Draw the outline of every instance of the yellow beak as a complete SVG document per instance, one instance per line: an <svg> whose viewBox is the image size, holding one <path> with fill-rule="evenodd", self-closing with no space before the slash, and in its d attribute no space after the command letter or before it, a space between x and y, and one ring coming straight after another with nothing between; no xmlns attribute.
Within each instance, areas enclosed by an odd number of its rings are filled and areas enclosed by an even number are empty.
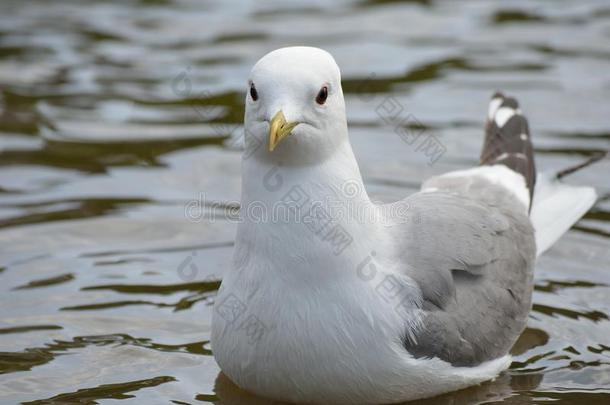
<svg viewBox="0 0 610 405"><path fill-rule="evenodd" d="M270 124L268 149L271 153L280 142L282 140L290 134L292 130L299 123L297 122L288 123L285 118L283 113L280 109L275 115L272 119Z"/></svg>

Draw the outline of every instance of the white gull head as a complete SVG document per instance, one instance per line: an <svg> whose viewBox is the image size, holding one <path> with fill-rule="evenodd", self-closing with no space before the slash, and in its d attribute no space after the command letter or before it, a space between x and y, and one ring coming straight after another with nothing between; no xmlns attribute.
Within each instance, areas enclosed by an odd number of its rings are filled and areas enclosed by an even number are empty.
<svg viewBox="0 0 610 405"><path fill-rule="evenodd" d="M344 100L341 85L340 71L332 56L327 52L317 48L307 47L289 47L272 51L259 60L253 68L248 81L248 90L245 103L246 155L252 154L258 159L290 165L314 164L324 160L337 151L341 144L347 142L347 127Z"/></svg>

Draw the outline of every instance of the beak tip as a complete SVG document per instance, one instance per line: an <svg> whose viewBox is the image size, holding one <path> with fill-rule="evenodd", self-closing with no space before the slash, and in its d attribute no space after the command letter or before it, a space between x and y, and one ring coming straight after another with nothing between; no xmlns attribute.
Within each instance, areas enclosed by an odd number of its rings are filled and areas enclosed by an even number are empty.
<svg viewBox="0 0 610 405"><path fill-rule="evenodd" d="M292 130L298 123L288 123L285 118L283 113L280 109L272 119L270 123L269 138L268 151L273 152L276 147L284 138L290 134Z"/></svg>

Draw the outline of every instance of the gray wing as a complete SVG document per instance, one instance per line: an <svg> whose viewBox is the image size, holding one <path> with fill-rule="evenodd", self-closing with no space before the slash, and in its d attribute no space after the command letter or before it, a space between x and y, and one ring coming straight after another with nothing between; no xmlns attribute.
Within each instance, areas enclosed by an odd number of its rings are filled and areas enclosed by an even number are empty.
<svg viewBox="0 0 610 405"><path fill-rule="evenodd" d="M525 327L531 304L533 270L536 249L533 229L523 208L506 189L495 186L483 179L449 180L441 178L431 180L441 191L417 193L404 200L414 219L407 223L394 225L406 273L417 283L422 291L424 316L421 329L405 333L404 346L414 357L438 357L456 366L471 366L506 355ZM440 184L447 181L455 184Z"/></svg>

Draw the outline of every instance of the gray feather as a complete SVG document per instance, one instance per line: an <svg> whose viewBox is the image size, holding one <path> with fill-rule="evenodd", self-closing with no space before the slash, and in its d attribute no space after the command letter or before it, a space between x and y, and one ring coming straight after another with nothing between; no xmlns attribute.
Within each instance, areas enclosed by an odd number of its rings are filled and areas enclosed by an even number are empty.
<svg viewBox="0 0 610 405"><path fill-rule="evenodd" d="M420 220L394 226L397 240L406 241L402 246L406 273L416 281L422 292L424 303L423 327L415 333L415 342L405 339L404 346L414 357L438 357L456 366L473 366L506 354L524 329L531 304L532 280L535 252L534 232L526 213L510 192L481 178L460 179L454 178L432 178L424 186L440 188L437 192L418 193L404 200L414 216Z"/></svg>

